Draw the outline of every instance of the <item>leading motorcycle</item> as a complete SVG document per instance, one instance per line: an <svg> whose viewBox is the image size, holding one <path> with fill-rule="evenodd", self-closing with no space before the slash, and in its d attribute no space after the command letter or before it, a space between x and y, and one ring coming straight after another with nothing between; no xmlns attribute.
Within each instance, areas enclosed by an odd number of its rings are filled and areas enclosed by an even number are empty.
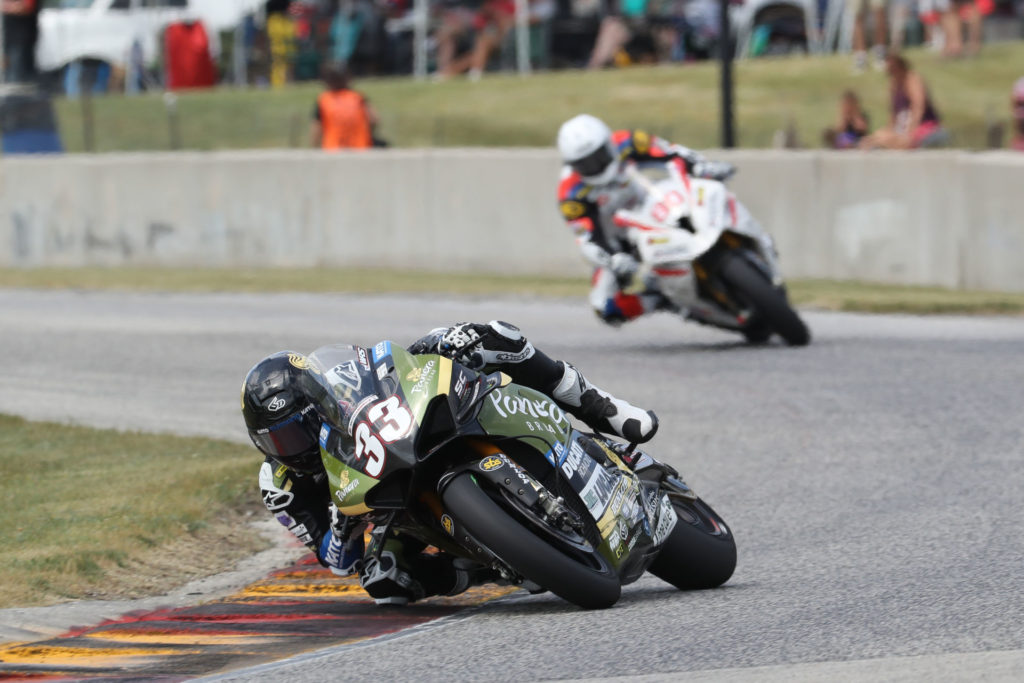
<svg viewBox="0 0 1024 683"><path fill-rule="evenodd" d="M774 332L791 345L807 345L810 340L810 331L789 303L771 239L745 212L723 183L715 180L690 177L682 160L647 162L626 168L630 177L644 191L642 200L634 207L616 210L612 220L626 233L627 242L644 269L642 281L663 295L671 308L687 319L740 333L751 343L764 343Z"/></svg>
<svg viewBox="0 0 1024 683"><path fill-rule="evenodd" d="M627 445L576 429L550 397L515 383L503 373L482 374L440 355L413 355L385 340L370 348L335 345L321 348L302 360L304 389L324 419L319 443L333 501L344 515L360 517L385 531L406 533L440 550L491 568L511 584L539 587L583 608L608 608L618 600L622 587L648 571L682 589L712 588L728 581L736 564L736 543L726 523L679 477L641 477L624 464L619 451Z"/></svg>

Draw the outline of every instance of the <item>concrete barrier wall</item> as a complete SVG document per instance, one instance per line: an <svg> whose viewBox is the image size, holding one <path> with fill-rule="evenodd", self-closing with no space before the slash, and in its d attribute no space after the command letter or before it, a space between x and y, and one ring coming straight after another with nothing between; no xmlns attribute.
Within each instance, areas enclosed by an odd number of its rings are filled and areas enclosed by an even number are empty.
<svg viewBox="0 0 1024 683"><path fill-rule="evenodd" d="M0 265L10 267L109 265L166 266L387 266L433 270L582 275L586 271L554 204L559 163L552 150L380 150L366 153L331 155L303 151L158 154L13 158L0 160ZM732 151L712 155L735 162L741 168L731 187L776 238L786 275L1024 292L1024 154L955 152L867 153Z"/></svg>

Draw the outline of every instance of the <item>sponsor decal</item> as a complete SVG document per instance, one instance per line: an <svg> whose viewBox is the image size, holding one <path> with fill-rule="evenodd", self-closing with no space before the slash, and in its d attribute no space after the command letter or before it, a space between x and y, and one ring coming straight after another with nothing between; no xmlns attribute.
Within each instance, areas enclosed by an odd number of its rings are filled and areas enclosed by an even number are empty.
<svg viewBox="0 0 1024 683"><path fill-rule="evenodd" d="M286 466L280 464L274 473L274 477L278 479L284 477L288 470Z"/></svg>
<svg viewBox="0 0 1024 683"><path fill-rule="evenodd" d="M457 396L461 398L465 391L467 386L467 379L464 373L460 372L457 378L456 382L454 386L454 390Z"/></svg>
<svg viewBox="0 0 1024 683"><path fill-rule="evenodd" d="M408 373L405 379L416 382L409 393L426 393L429 384L433 378L437 367L437 361L431 360L420 368L416 368Z"/></svg>
<svg viewBox="0 0 1024 683"><path fill-rule="evenodd" d="M288 360L291 365L300 370L305 370L310 367L308 359L304 355L293 353L288 354Z"/></svg>
<svg viewBox="0 0 1024 683"><path fill-rule="evenodd" d="M326 450L328 437L330 432L330 427L326 424L322 424L319 434L319 445Z"/></svg>
<svg viewBox="0 0 1024 683"><path fill-rule="evenodd" d="M285 508L290 505L294 498L294 493L278 490L266 490L263 495L263 501L268 510L272 512Z"/></svg>
<svg viewBox="0 0 1024 683"><path fill-rule="evenodd" d="M340 488L336 492L336 497L340 503L359 485L360 481L359 479L353 479ZM348 479L346 471L344 474L346 480ZM338 485L342 485L340 481Z"/></svg>
<svg viewBox="0 0 1024 683"><path fill-rule="evenodd" d="M358 391L361 386L361 376L357 367L356 361L350 360L333 367L327 374L328 381L334 384L339 383L348 387L354 391Z"/></svg>
<svg viewBox="0 0 1024 683"><path fill-rule="evenodd" d="M674 527L677 522L677 516L667 496L663 494L661 502L661 513L656 527L653 534L653 541L656 545L662 543L667 537Z"/></svg>
<svg viewBox="0 0 1024 683"><path fill-rule="evenodd" d="M670 242L670 238L665 236L655 236L647 238L647 244L650 245L666 244Z"/></svg>
<svg viewBox="0 0 1024 683"><path fill-rule="evenodd" d="M378 366L377 365L376 373L377 379L381 380L388 374L389 370L387 366L383 364Z"/></svg>
<svg viewBox="0 0 1024 683"><path fill-rule="evenodd" d="M481 461L479 466L482 471L489 472L500 468L505 464L502 458L491 456Z"/></svg>
<svg viewBox="0 0 1024 683"><path fill-rule="evenodd" d="M618 478L610 474L600 467L596 467L586 484L580 493L580 497L595 520L599 520L605 511L618 483Z"/></svg>
<svg viewBox="0 0 1024 683"><path fill-rule="evenodd" d="M288 528L290 528L295 525L295 521L289 514L285 512L281 512L275 517L278 522Z"/></svg>
<svg viewBox="0 0 1024 683"><path fill-rule="evenodd" d="M619 529L615 526L609 535L608 540L608 544L610 548L615 548L621 544L621 538Z"/></svg>
<svg viewBox="0 0 1024 683"><path fill-rule="evenodd" d="M517 363L528 358L533 354L534 350L532 346L528 346L521 351L516 353L501 352L497 353L495 357L497 361L502 362Z"/></svg>
<svg viewBox="0 0 1024 683"><path fill-rule="evenodd" d="M581 202L573 200L562 201L560 205L560 209L563 216L566 220L576 220L585 214L586 210L585 205Z"/></svg>
<svg viewBox="0 0 1024 683"><path fill-rule="evenodd" d="M367 353L365 349L361 347L357 347L357 351L359 363L368 371L370 370L370 365Z"/></svg>
<svg viewBox="0 0 1024 683"><path fill-rule="evenodd" d="M373 361L377 362L391 354L391 345L389 341L381 341L373 348Z"/></svg>
<svg viewBox="0 0 1024 683"><path fill-rule="evenodd" d="M268 409L273 412L277 412L286 406L287 402L283 397L277 396L267 404Z"/></svg>
<svg viewBox="0 0 1024 683"><path fill-rule="evenodd" d="M450 535L454 535L454 527L452 518L448 514L443 514L441 518L441 522L442 526L446 532Z"/></svg>
<svg viewBox="0 0 1024 683"><path fill-rule="evenodd" d="M705 187L701 186L697 188L697 206L701 208L704 204Z"/></svg>
<svg viewBox="0 0 1024 683"><path fill-rule="evenodd" d="M547 418L566 430L569 426L569 421L559 407L551 401L546 399L532 399L503 392L499 389L495 389L488 394L489 398L500 416L507 419L511 415L519 414L536 418Z"/></svg>

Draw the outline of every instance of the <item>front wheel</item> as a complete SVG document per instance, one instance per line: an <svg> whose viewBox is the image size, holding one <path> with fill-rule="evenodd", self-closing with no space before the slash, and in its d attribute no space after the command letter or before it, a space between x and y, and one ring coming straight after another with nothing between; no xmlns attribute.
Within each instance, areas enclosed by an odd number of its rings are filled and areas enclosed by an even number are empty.
<svg viewBox="0 0 1024 683"><path fill-rule="evenodd" d="M478 485L469 472L456 476L447 486L442 494L444 505L463 526L480 542L521 575L566 600L586 609L600 609L612 606L620 597L621 587L617 574L607 565L597 568L585 566L532 533L509 514ZM595 559L603 561L595 551Z"/></svg>
<svg viewBox="0 0 1024 683"><path fill-rule="evenodd" d="M751 324L761 327L752 328L754 338L749 340L758 343L765 341L764 331L770 330L776 332L790 345L801 346L810 343L810 333L807 327L790 305L784 293L773 286L766 276L747 260L741 256L734 254L728 257L721 270L721 276L732 288L736 296L753 308L756 318Z"/></svg>
<svg viewBox="0 0 1024 683"><path fill-rule="evenodd" d="M692 501L672 498L672 503L679 519L649 570L654 575L682 590L708 589L722 585L732 576L736 563L736 544L731 532L720 517L700 497Z"/></svg>

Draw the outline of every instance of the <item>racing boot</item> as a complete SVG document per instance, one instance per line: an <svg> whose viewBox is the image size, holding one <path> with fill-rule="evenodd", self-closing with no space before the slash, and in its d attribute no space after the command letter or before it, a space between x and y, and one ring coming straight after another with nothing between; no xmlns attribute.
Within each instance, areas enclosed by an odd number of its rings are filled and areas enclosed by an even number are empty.
<svg viewBox="0 0 1024 683"><path fill-rule="evenodd" d="M562 368L562 377L551 393L552 398L563 408L597 431L616 435L633 443L642 443L651 439L658 430L658 420L653 411L646 411L612 395L589 382L575 367L562 361L557 361Z"/></svg>

